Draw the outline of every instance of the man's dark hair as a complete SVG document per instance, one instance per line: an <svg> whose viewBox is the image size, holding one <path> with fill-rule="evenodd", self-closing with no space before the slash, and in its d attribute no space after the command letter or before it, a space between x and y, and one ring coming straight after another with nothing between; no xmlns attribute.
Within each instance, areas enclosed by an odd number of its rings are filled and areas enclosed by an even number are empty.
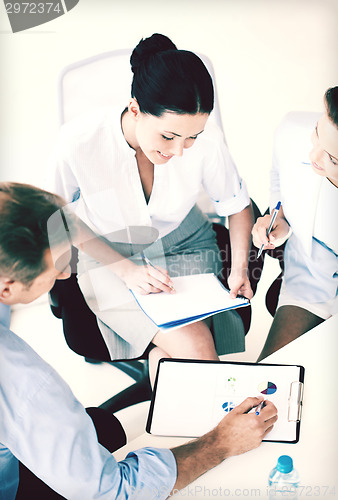
<svg viewBox="0 0 338 500"><path fill-rule="evenodd" d="M166 36L159 34L155 34L150 37L142 40L134 49L130 59L132 70L134 74L132 85L131 94L137 100L141 112L160 117L166 110L182 114L211 113L214 103L214 91L211 77L203 62L197 55L190 51L178 50L172 41Z"/></svg>
<svg viewBox="0 0 338 500"><path fill-rule="evenodd" d="M330 88L326 91L324 98L328 114L328 115L335 125L338 127L338 86Z"/></svg>
<svg viewBox="0 0 338 500"><path fill-rule="evenodd" d="M47 228L48 219L65 204L64 200L58 196L27 184L8 182L0 182L0 277L6 277L18 281L29 287L36 277L46 270L46 264L44 258L45 251L49 248L49 240Z"/></svg>

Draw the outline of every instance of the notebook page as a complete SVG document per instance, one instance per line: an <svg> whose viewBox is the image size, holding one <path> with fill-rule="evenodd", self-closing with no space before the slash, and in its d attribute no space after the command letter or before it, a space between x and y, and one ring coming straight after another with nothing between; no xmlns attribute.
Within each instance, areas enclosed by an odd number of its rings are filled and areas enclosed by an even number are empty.
<svg viewBox="0 0 338 500"><path fill-rule="evenodd" d="M159 326L164 324L169 323L183 319L210 313L217 311L235 307L247 303L246 299L241 298L231 299L229 291L225 289L215 275L211 273L177 277L172 279L176 294L162 293L143 295L132 292L139 304L149 317Z"/></svg>

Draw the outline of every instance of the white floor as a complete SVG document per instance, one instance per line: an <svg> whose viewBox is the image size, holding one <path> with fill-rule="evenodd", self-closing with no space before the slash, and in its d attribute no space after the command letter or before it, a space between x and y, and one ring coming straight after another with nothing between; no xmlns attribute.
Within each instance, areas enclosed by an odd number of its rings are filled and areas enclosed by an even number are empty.
<svg viewBox="0 0 338 500"><path fill-rule="evenodd" d="M48 305L47 296L43 296L32 304L13 308L12 315L11 328L15 333L23 338L49 363L53 366L68 383L76 396L84 406L95 406L100 404L129 385L132 381L129 376L107 363L95 364L86 363L83 357L79 356L69 349L64 339L61 321L53 316ZM252 321L250 329L246 337L246 352L223 356L222 359L236 361L255 361L262 347L269 329L272 319L265 307L265 294L272 281L279 273L278 262L266 257L263 273L255 296L252 301ZM129 441L144 431L149 404L143 403L117 413L125 428Z"/></svg>

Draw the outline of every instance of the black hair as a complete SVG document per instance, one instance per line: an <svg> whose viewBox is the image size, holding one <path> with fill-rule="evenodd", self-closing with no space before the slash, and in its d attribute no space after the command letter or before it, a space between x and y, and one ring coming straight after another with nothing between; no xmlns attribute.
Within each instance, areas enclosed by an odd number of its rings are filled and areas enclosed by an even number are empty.
<svg viewBox="0 0 338 500"><path fill-rule="evenodd" d="M130 61L134 75L132 83L131 94L137 101L141 112L158 117L168 110L181 114L211 113L214 103L214 91L211 76L201 59L195 54L189 51L179 50L169 38L160 34L154 34L150 37L141 40L132 53Z"/></svg>
<svg viewBox="0 0 338 500"><path fill-rule="evenodd" d="M338 86L330 88L326 91L324 98L328 114L328 115L335 125L338 127Z"/></svg>
<svg viewBox="0 0 338 500"><path fill-rule="evenodd" d="M30 185L11 182L0 182L0 276L9 278L15 281L19 281L28 287L46 268L44 257L45 251L49 248L48 219L65 204L64 200L58 196ZM57 238L65 241L62 230Z"/></svg>

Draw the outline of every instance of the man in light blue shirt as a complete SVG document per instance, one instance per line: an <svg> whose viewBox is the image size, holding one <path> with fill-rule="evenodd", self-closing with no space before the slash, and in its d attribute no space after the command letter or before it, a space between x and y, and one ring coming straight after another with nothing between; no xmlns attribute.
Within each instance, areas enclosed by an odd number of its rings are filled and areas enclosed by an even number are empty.
<svg viewBox="0 0 338 500"><path fill-rule="evenodd" d="M121 462L117 462L107 448L99 444L93 422L61 377L25 342L0 322L0 500L14 500L19 490L25 499L30 496L20 475L22 463L36 480L34 498L39 498L38 484L51 488L49 498L65 498L73 500L143 498L167 498L173 489L180 489L226 458L256 448L277 420L277 409L268 401L258 417L247 412L260 403L261 398L248 398L221 421L216 428L201 438L172 450L164 449L144 448L131 453ZM50 290L56 279L67 279L69 275L70 246L64 231L55 232L52 253L48 241L47 220L65 203L61 198L31 186L13 183L0 183L0 302L4 304L29 303Z"/></svg>
<svg viewBox="0 0 338 500"><path fill-rule="evenodd" d="M8 326L9 328L11 315L10 307L0 303L0 322Z"/></svg>

